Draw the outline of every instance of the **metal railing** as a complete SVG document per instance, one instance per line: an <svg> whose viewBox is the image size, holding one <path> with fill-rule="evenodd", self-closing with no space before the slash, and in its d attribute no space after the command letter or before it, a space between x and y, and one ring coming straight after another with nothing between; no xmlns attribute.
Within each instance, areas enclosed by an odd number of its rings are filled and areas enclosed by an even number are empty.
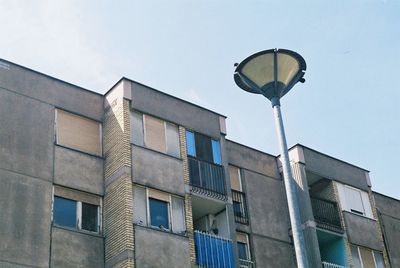
<svg viewBox="0 0 400 268"><path fill-rule="evenodd" d="M331 231L340 233L344 233L341 223L340 219L338 206L336 202L314 197L311 197L311 201L314 218L316 222L318 227Z"/></svg>
<svg viewBox="0 0 400 268"><path fill-rule="evenodd" d="M224 171L223 166L222 166L204 161L202 161L192 157L188 157L189 169L189 173L191 189L194 192L224 200L226 200L226 187Z"/></svg>
<svg viewBox="0 0 400 268"><path fill-rule="evenodd" d="M196 263L198 267L205 268L235 268L235 258L233 248L233 244L232 240L223 238L218 236L195 230L194 235L196 255Z"/></svg>
<svg viewBox="0 0 400 268"><path fill-rule="evenodd" d="M232 190L232 195L233 207L235 219L236 222L244 224L248 224L248 217L246 200L245 195L243 192Z"/></svg>
<svg viewBox="0 0 400 268"><path fill-rule="evenodd" d="M255 266L254 262L250 260L247 260L239 259L239 267L242 268L254 268Z"/></svg>
<svg viewBox="0 0 400 268"><path fill-rule="evenodd" d="M340 265L327 262L322 262L323 268L348 268L345 266Z"/></svg>

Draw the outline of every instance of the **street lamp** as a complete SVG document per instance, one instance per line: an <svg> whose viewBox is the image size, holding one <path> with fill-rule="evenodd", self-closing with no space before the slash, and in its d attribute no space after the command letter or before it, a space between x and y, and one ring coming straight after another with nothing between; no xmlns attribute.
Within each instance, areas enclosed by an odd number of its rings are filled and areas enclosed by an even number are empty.
<svg viewBox="0 0 400 268"><path fill-rule="evenodd" d="M289 161L288 150L280 107L280 98L284 96L297 82L305 82L303 77L306 69L306 64L304 59L297 53L289 50L281 49L272 49L263 51L250 56L237 65L234 75L234 80L239 87L248 92L262 95L270 100L273 108L281 155L284 181L287 198L296 257L298 268L304 268L308 267L306 255L304 238L301 226L300 212L296 192L295 184L292 175Z"/></svg>

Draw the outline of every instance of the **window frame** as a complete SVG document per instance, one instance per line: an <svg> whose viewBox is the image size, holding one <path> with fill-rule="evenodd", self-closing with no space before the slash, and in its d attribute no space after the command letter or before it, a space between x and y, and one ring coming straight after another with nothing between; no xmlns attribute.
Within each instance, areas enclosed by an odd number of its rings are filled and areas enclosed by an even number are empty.
<svg viewBox="0 0 400 268"><path fill-rule="evenodd" d="M246 241L245 243L236 239L236 244L241 243L245 245L246 252L247 256L247 259L241 259L239 256L239 248L238 250L238 254L239 260L250 261L252 261L252 257L250 248L250 244L249 235L250 234L238 231L237 230L236 235L241 234L239 235L244 235L246 239Z"/></svg>
<svg viewBox="0 0 400 268"><path fill-rule="evenodd" d="M99 157L102 158L103 156L103 126L101 121L79 114L66 110L61 108L55 107L54 112L55 112L54 123L54 143L59 146L66 148L83 153L93 156ZM99 149L99 153L85 151L85 150L79 148L66 145L59 142L59 136L58 131L59 133L58 115L58 111L73 115L74 116L79 117L85 120L89 120L94 122L98 124L99 146L98 151Z"/></svg>
<svg viewBox="0 0 400 268"><path fill-rule="evenodd" d="M51 222L53 226L65 228L81 232L85 232L95 234L101 234L102 232L102 200L99 196L99 204L92 204L64 196L61 194L56 194L54 188L55 188L53 185L52 193ZM68 200L73 201L76 203L76 212L75 210L76 220L75 227L72 227L60 224L55 223L55 198L57 197ZM85 229L82 228L82 203L93 205L97 207L97 214L96 212L97 222L96 227L97 231L92 231Z"/></svg>
<svg viewBox="0 0 400 268"><path fill-rule="evenodd" d="M221 143L220 139L217 139L209 136L189 129L185 129L185 135L186 141L185 145L186 149L186 153L188 157L192 157L198 160L220 166L223 166L222 159ZM209 139L210 139L210 147L211 151L212 161L211 161L204 159L198 157L198 151L196 145L196 133L205 137ZM193 136L194 155L189 154L188 145L188 141L187 136L188 138L188 133L191 133L191 136ZM214 159L214 156L218 153L219 159ZM218 151L219 152L217 152L213 150L217 145Z"/></svg>
<svg viewBox="0 0 400 268"><path fill-rule="evenodd" d="M383 257L383 252L374 250L369 248L363 247L364 250L368 250L371 254L373 259L375 268L381 268L377 266L377 262L375 256L375 254L381 254L384 263L384 267L385 267L384 256ZM358 258L360 262L361 266L361 268L364 268L364 263L360 250L360 246L352 244L351 243L351 247L355 247L357 250Z"/></svg>
<svg viewBox="0 0 400 268"><path fill-rule="evenodd" d="M134 220L134 224L137 225L146 227L167 232L174 234L182 235L187 233L186 214L185 206L186 208L185 198L171 193L162 191L157 189L151 188L136 184L133 188L142 188L145 192L145 204L146 208L145 209L146 215L144 216L146 223L142 222L141 224ZM150 199L160 200L167 203L168 222L169 228L161 228L158 226L152 225L151 222ZM182 226L184 230L180 231L173 231L176 227L178 220L173 218L173 208L172 206L173 202L172 198L180 199L182 202L182 220L183 226ZM168 199L158 198L154 196L150 196L150 191L159 192L163 194L168 195Z"/></svg>
<svg viewBox="0 0 400 268"><path fill-rule="evenodd" d="M361 189L359 189L349 185L341 183L335 181L339 195L339 202L341 206L342 211L346 211L355 215L356 215L370 219L375 220L372 210L371 201L368 192ZM356 191L360 194L360 198L363 209L363 211L358 211L357 209L353 209L347 193L348 189L355 191Z"/></svg>
<svg viewBox="0 0 400 268"><path fill-rule="evenodd" d="M161 118L148 114L142 112L137 110L131 109L130 112L130 122L132 123L133 114L137 114L141 116L141 128L143 140L142 139L141 144L134 142L133 136L134 132L134 128L131 127L130 131L131 131L130 143L150 150L164 154L170 156L180 159L183 157L181 155L180 144L179 125L173 123ZM150 117L163 122L164 133L163 137L165 144L165 151L159 150L149 147L147 139L146 124L146 117ZM169 150L168 141L168 129L167 125L170 125L176 128L177 132L178 143L178 147L176 151L178 154L174 154Z"/></svg>

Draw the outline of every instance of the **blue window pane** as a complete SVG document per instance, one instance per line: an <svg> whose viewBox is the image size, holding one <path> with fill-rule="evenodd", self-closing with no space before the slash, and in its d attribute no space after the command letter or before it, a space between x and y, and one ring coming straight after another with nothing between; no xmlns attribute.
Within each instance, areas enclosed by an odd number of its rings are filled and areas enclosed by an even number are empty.
<svg viewBox="0 0 400 268"><path fill-rule="evenodd" d="M221 165L221 158L220 145L219 141L215 140L212 140L212 144L213 158L214 163L217 164Z"/></svg>
<svg viewBox="0 0 400 268"><path fill-rule="evenodd" d="M194 134L193 132L187 131L186 132L186 140L187 154L190 156L196 157L195 139Z"/></svg>
<svg viewBox="0 0 400 268"><path fill-rule="evenodd" d="M248 260L247 253L247 248L245 243L239 242L237 243L239 259L246 260Z"/></svg>
<svg viewBox="0 0 400 268"><path fill-rule="evenodd" d="M149 198L150 214L150 223L152 226L161 227L161 226L167 229L169 229L168 203L167 202L151 198Z"/></svg>
<svg viewBox="0 0 400 268"><path fill-rule="evenodd" d="M76 228L76 222L77 224L76 215L76 201L59 197L55 196L54 199L54 210L53 215L54 223L60 225L69 227Z"/></svg>

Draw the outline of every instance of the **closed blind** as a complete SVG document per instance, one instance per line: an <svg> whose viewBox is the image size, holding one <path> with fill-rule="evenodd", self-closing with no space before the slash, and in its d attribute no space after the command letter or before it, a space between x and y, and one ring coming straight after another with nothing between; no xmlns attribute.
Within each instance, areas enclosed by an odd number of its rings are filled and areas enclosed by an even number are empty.
<svg viewBox="0 0 400 268"><path fill-rule="evenodd" d="M233 166L229 166L229 174L231 183L231 187L232 189L237 191L241 191L241 187L239 173L239 169L237 167Z"/></svg>
<svg viewBox="0 0 400 268"><path fill-rule="evenodd" d="M57 110L57 119L56 126L57 144L58 144L75 149L92 154L100 156L102 152L101 149L100 124L93 120L89 119L61 110Z"/></svg>
<svg viewBox="0 0 400 268"><path fill-rule="evenodd" d="M155 150L166 153L166 147L165 128L164 121L161 120L147 115L144 116L145 128L145 142L146 146L154 150Z"/></svg>
<svg viewBox="0 0 400 268"><path fill-rule="evenodd" d="M54 186L54 195L69 199L86 203L99 206L100 204L100 197L95 195L90 194L67 188L66 188L59 186Z"/></svg>
<svg viewBox="0 0 400 268"><path fill-rule="evenodd" d="M363 264L363 268L375 268L375 265L373 257L372 252L373 251L369 250L363 248L359 248L362 261Z"/></svg>

